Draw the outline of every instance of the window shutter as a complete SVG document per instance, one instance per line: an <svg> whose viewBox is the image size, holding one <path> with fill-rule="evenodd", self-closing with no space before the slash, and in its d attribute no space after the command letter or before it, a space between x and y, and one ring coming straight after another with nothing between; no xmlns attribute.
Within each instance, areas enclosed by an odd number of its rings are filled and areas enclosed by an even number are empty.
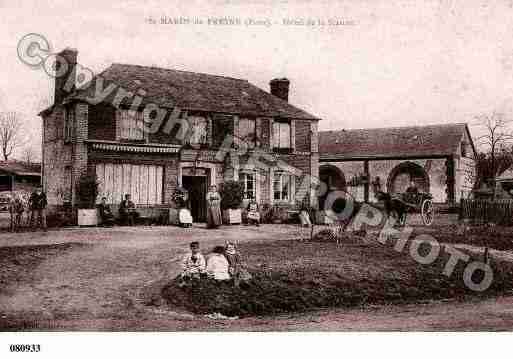
<svg viewBox="0 0 513 359"><path fill-rule="evenodd" d="M214 147L220 147L225 139L226 136L229 135L234 136L234 117L227 115L214 115L213 120L213 143Z"/></svg>

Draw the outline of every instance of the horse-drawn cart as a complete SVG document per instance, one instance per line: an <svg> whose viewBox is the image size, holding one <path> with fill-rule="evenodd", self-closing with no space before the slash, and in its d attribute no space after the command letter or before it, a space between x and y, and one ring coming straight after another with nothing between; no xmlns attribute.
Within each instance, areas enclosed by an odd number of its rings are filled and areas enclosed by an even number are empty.
<svg viewBox="0 0 513 359"><path fill-rule="evenodd" d="M434 221L435 211L432 199L434 198L430 193L418 192L408 192L396 194L390 194L382 192L379 192L377 197L385 203L385 208L388 214L396 218L398 225L403 226L406 222L407 213L419 213L421 217L423 224L427 226L431 225Z"/></svg>
<svg viewBox="0 0 513 359"><path fill-rule="evenodd" d="M393 200L402 202L402 203L408 210L404 213L402 221L398 224L403 225L406 223L406 217L407 213L419 213L421 217L423 224L427 226L431 225L433 222L435 213L434 206L432 201L433 197L430 193L419 192L415 193L410 193L406 192L392 197Z"/></svg>

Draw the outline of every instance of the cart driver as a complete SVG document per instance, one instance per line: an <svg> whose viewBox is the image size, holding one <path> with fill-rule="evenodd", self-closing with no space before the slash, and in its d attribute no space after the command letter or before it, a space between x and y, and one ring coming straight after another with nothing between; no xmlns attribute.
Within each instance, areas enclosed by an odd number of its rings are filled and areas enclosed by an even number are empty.
<svg viewBox="0 0 513 359"><path fill-rule="evenodd" d="M412 179L411 178L409 187L406 189L406 193L412 194L416 194L418 193L418 189L416 184L414 180Z"/></svg>
<svg viewBox="0 0 513 359"><path fill-rule="evenodd" d="M416 184L414 180L412 179L411 178L409 187L406 189L405 198L406 202L415 203L417 199L418 189Z"/></svg>

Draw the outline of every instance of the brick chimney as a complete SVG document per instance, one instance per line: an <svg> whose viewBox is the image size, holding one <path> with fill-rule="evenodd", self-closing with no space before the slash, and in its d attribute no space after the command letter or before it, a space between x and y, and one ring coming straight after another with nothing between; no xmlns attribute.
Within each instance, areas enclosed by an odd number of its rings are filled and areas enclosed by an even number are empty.
<svg viewBox="0 0 513 359"><path fill-rule="evenodd" d="M76 68L78 53L77 49L66 48L56 55L58 55L56 65L56 73L59 74L59 69L63 66L67 66L65 73L60 76L55 78L54 104L58 104L69 94L75 90L75 84Z"/></svg>
<svg viewBox="0 0 513 359"><path fill-rule="evenodd" d="M270 81L270 90L271 94L280 98L288 102L289 90L290 81L286 78L277 78Z"/></svg>

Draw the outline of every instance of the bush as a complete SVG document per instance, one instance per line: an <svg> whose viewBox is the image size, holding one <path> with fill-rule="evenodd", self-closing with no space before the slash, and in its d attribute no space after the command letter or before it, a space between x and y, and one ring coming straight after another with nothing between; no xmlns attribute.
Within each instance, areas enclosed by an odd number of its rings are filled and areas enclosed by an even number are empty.
<svg viewBox="0 0 513 359"><path fill-rule="evenodd" d="M78 206L85 209L90 208L94 208L96 199L98 194L98 184L96 176L93 174L85 174L80 177L77 187Z"/></svg>
<svg viewBox="0 0 513 359"><path fill-rule="evenodd" d="M189 198L189 194L187 190L185 188L181 187L177 187L173 195L173 200L177 206L178 208L185 207L186 207Z"/></svg>
<svg viewBox="0 0 513 359"><path fill-rule="evenodd" d="M221 198L221 207L223 210L230 209L235 209L240 208L244 198L244 186L242 182L234 181L228 181L221 184L220 192Z"/></svg>

